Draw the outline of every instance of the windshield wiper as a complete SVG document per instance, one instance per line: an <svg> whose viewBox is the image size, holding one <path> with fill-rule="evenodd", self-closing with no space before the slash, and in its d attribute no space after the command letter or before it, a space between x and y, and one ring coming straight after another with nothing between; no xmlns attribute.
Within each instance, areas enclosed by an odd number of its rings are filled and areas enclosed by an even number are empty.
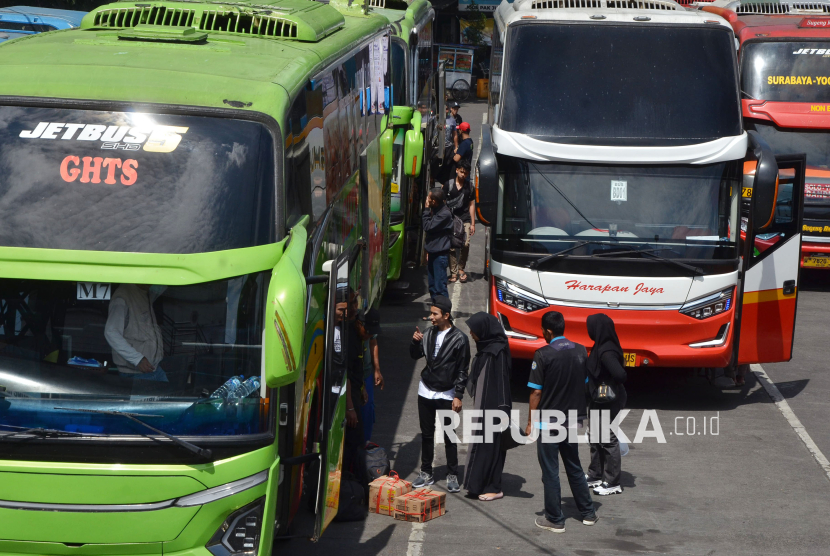
<svg viewBox="0 0 830 556"><path fill-rule="evenodd" d="M74 437L91 436L95 436L97 435L84 433L37 427L32 427L28 428L2 424L0 427L6 427L20 430L1 435L0 438L6 439L30 435L44 438L53 436L57 437L66 436Z"/></svg>
<svg viewBox="0 0 830 556"><path fill-rule="evenodd" d="M663 251L668 250L676 252L668 248L656 248L654 249L635 249L626 251L599 253L592 255L596 257L607 256L614 256L634 253L644 255L660 261L671 263L690 271L693 272L693 277L699 275L703 275L704 271L698 267L697 267L683 263L674 259L663 257L654 253L656 251Z"/></svg>
<svg viewBox="0 0 830 556"><path fill-rule="evenodd" d="M212 458L212 453L210 449L204 449L158 429L139 419L136 417L153 418L162 418L163 415L142 414L132 413L114 410L102 410L75 408L55 407L54 410L62 410L111 415L124 417L145 427L170 440L179 446L189 451L206 459Z"/></svg>
<svg viewBox="0 0 830 556"><path fill-rule="evenodd" d="M532 269L536 269L541 265L547 262L563 255L569 252L589 244L606 245L618 245L618 243L609 241L588 240L580 242L570 247L549 255L542 257L531 262L529 266Z"/></svg>

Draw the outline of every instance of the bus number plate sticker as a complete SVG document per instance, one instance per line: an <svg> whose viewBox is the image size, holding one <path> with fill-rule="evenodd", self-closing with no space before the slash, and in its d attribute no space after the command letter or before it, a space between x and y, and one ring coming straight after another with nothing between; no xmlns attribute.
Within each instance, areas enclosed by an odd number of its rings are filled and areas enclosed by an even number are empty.
<svg viewBox="0 0 830 556"><path fill-rule="evenodd" d="M636 353L632 352L624 352L624 365L627 367L636 367Z"/></svg>
<svg viewBox="0 0 830 556"><path fill-rule="evenodd" d="M110 300L111 292L111 284L105 283L77 282L77 300Z"/></svg>
<svg viewBox="0 0 830 556"><path fill-rule="evenodd" d="M611 201L627 201L627 181L611 180Z"/></svg>

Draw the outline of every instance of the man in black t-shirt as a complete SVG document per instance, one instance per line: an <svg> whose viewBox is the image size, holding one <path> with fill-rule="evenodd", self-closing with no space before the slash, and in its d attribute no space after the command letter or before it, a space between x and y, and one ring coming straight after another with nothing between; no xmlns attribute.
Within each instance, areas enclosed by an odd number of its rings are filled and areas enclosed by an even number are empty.
<svg viewBox="0 0 830 556"><path fill-rule="evenodd" d="M450 272L449 282L455 282L459 280L463 283L467 281L467 276L465 272L466 263L468 258L470 241L475 232L475 192L469 179L470 169L469 163L465 160L461 160L455 168L456 177L447 181L443 187L447 199L446 203L454 215L462 221L465 229L465 243L458 254L459 249L451 249L449 254Z"/></svg>
<svg viewBox="0 0 830 556"><path fill-rule="evenodd" d="M469 123L463 122L457 126L457 131L460 135L458 145L455 150L453 161L457 164L462 160L466 160L472 167L473 146L473 142L470 136L470 127Z"/></svg>
<svg viewBox="0 0 830 556"><path fill-rule="evenodd" d="M572 410L576 411L579 421L587 416L585 383L587 378L587 353L585 347L570 341L564 335L565 325L563 315L555 311L549 311L542 316L543 335L548 344L536 351L529 378L528 386L533 389L530 398L530 409L526 431L529 436L534 425L541 429L549 429L551 422L532 423L533 410L557 410L566 415ZM561 509L561 489L559 479L559 456L561 456L575 502L585 525L594 525L597 518L587 483L586 476L580 463L577 443L570 443L567 437L560 442L545 442L541 435L537 442L538 459L542 468L544 491L544 516L537 518L535 523L538 527L556 532L564 532L565 517ZM577 423L566 422L567 427L575 427Z"/></svg>

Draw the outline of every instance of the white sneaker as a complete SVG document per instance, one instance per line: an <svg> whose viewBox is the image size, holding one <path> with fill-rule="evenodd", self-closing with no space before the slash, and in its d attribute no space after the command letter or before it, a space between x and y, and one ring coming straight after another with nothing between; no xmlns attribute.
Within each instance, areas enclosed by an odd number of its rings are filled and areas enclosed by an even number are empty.
<svg viewBox="0 0 830 556"><path fill-rule="evenodd" d="M586 479L588 487L592 489L598 487L602 485L602 481L601 479L591 480L588 474L585 474Z"/></svg>
<svg viewBox="0 0 830 556"><path fill-rule="evenodd" d="M605 496L615 494L622 493L622 489L620 485L611 486L606 483L603 483L592 491L599 496Z"/></svg>

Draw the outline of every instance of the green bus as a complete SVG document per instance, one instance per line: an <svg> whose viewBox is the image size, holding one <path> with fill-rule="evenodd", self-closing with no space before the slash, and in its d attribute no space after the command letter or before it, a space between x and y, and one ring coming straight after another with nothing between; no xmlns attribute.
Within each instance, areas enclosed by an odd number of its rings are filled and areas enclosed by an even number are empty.
<svg viewBox="0 0 830 556"><path fill-rule="evenodd" d="M433 44L432 30L435 13L427 2L413 2L406 11L378 8L372 10L387 17L392 23L392 36L390 46L392 65L391 91L393 99L390 122L382 126L386 131L383 139L390 143L394 154L391 163L390 226L388 280L397 280L405 263L419 267L422 248L422 236L420 232L421 214L425 195L432 183L429 164L424 164L421 173L413 172L411 161L404 165L404 148L407 133L413 130L413 120L423 128L424 143L423 160L430 161L439 131L434 118L422 118L423 114L415 115L419 108L437 107Z"/></svg>
<svg viewBox="0 0 830 556"><path fill-rule="evenodd" d="M19 554L270 554L275 535L285 534L307 491L316 516L310 536L318 539L337 512L343 452L346 370L359 347L349 321L381 298L387 274L393 152L387 127L395 132L393 90L396 58L389 53L394 21L407 21L430 9L423 0L398 13L355 4L301 0L264 0L258 3L118 2L90 11L80 27L0 44L0 523L0 552ZM398 158L411 175L419 177L424 156L423 115L436 111L432 95L428 105L411 118ZM405 89L416 91L415 74L404 72Z"/></svg>

